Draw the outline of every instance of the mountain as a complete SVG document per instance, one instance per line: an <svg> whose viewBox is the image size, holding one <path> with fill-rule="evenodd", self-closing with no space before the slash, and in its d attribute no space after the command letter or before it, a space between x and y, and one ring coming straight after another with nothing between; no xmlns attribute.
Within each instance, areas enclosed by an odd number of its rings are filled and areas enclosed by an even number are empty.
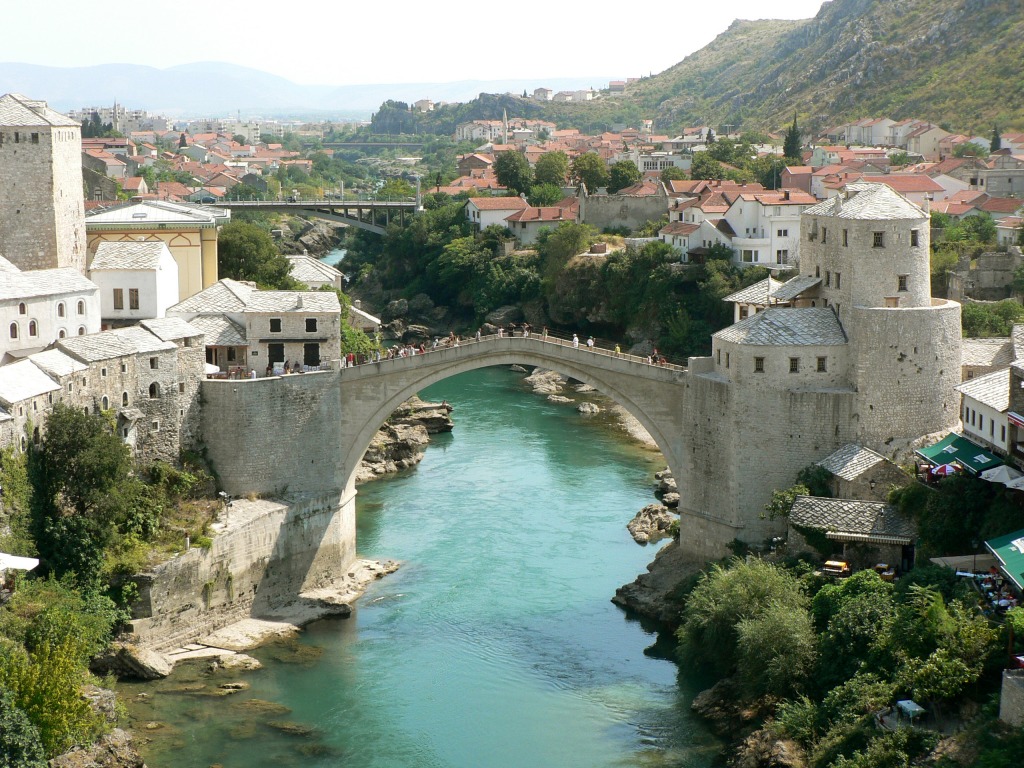
<svg viewBox="0 0 1024 768"><path fill-rule="evenodd" d="M242 116L323 117L366 119L384 100L393 99L411 102L426 98L436 101L469 101L482 92L520 92L542 86L567 90L605 86L609 78L605 76L585 78L554 78L541 82L518 80L475 81L469 80L446 83L411 83L335 86L327 85L316 86L300 85L264 71L220 62L198 62L164 69L132 64L111 64L87 67L62 68L14 63L0 63L0 93L17 92L45 100L60 111L117 102L127 107L170 116L222 116L241 112Z"/></svg>
<svg viewBox="0 0 1024 768"><path fill-rule="evenodd" d="M630 88L628 99L655 116L663 132L683 124L731 125L775 130L788 124L797 113L805 128L824 128L826 124L869 116L914 117L951 124L957 131L989 134L993 125L1024 127L1024 2L1016 0L830 0L813 19L794 21L737 21L710 44L659 75L642 79Z"/></svg>

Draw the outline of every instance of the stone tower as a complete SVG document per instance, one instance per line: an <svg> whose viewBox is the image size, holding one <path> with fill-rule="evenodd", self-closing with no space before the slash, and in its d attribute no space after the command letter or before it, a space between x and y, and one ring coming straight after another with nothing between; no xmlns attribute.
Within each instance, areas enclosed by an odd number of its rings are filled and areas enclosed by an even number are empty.
<svg viewBox="0 0 1024 768"><path fill-rule="evenodd" d="M817 292L818 303L835 311L850 341L850 381L856 392L857 438L866 445L883 447L893 441L955 427L959 416L959 402L954 389L960 382L961 339L960 304L931 296L929 265L930 224L928 214L883 183L848 184L845 192L804 211L802 225L800 273L820 279Z"/></svg>
<svg viewBox="0 0 1024 768"><path fill-rule="evenodd" d="M0 254L23 270L70 267L84 274L86 265L86 245L81 154L81 126L73 120L49 108L44 101L33 100L19 94L0 95Z"/></svg>

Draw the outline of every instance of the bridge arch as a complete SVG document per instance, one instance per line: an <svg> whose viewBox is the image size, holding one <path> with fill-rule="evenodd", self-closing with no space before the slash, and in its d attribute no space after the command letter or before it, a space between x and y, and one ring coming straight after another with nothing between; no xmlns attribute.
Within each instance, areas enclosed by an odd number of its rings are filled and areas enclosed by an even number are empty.
<svg viewBox="0 0 1024 768"><path fill-rule="evenodd" d="M678 388L686 376L685 370L674 366L652 366L638 359L610 355L605 350L575 349L563 342L535 337L500 338L490 337L478 342L471 340L458 346L430 351L424 354L341 370L341 425L343 453L340 467L344 486L351 492L358 466L374 435L395 409L408 398L430 385L459 374L484 367L518 364L549 369L587 384L616 402L637 419L651 435L673 472L680 476L680 432L672 405L679 397Z"/></svg>

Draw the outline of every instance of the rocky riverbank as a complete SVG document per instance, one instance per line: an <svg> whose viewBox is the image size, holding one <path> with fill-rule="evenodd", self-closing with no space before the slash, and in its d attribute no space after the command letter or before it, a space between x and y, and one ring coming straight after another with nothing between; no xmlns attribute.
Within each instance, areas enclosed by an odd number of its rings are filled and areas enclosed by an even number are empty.
<svg viewBox="0 0 1024 768"><path fill-rule="evenodd" d="M372 440L357 471L356 482L358 484L414 466L422 460L424 450L429 441L429 435L452 431L454 424L451 415L451 407L443 403L427 403L414 396L399 407L378 431Z"/></svg>

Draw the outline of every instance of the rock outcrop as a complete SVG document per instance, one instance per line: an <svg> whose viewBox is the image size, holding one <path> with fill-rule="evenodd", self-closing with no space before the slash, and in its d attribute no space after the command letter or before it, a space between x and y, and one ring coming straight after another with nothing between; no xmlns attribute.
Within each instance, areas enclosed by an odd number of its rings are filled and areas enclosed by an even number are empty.
<svg viewBox="0 0 1024 768"><path fill-rule="evenodd" d="M650 504L639 511L626 526L635 541L642 544L660 540L671 536L670 529L676 518L664 504Z"/></svg>
<svg viewBox="0 0 1024 768"><path fill-rule="evenodd" d="M135 748L132 738L126 731L117 728L102 737L90 747L77 749L59 756L49 761L49 768L146 768L142 758Z"/></svg>
<svg viewBox="0 0 1024 768"><path fill-rule="evenodd" d="M786 739L779 739L765 729L759 729L748 736L737 746L730 764L731 768L805 768L808 764L803 750L796 742Z"/></svg>
<svg viewBox="0 0 1024 768"><path fill-rule="evenodd" d="M681 603L676 593L688 580L704 566L703 562L696 561L680 548L678 540L673 540L659 550L653 562L647 566L647 572L639 575L635 581L619 588L611 601L617 605L670 626L678 625Z"/></svg>
<svg viewBox="0 0 1024 768"><path fill-rule="evenodd" d="M167 677L173 669L173 665L164 655L130 643L114 642L105 652L94 659L91 665L92 670L99 674L113 674L122 679L153 680Z"/></svg>
<svg viewBox="0 0 1024 768"><path fill-rule="evenodd" d="M556 394L562 391L566 383L566 377L557 372L539 368L535 368L533 372L528 376L524 380L532 389L535 394L546 394L544 395Z"/></svg>
<svg viewBox="0 0 1024 768"><path fill-rule="evenodd" d="M414 396L397 408L387 422L378 430L364 456L356 476L357 484L388 474L413 467L423 458L423 450L429 442L429 435L453 430L454 423L450 416L451 407L446 404L425 402Z"/></svg>

